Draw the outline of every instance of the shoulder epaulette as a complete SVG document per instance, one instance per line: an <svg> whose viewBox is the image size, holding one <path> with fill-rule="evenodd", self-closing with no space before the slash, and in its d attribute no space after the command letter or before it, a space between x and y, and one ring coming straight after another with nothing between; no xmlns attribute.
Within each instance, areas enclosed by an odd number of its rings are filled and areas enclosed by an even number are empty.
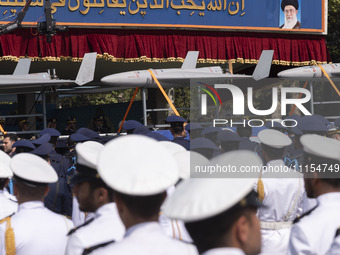
<svg viewBox="0 0 340 255"><path fill-rule="evenodd" d="M294 224L300 221L303 217L307 216L313 212L311 211L314 211L317 207L316 205L315 207L304 213L300 216L296 218L293 222L293 224Z"/></svg>
<svg viewBox="0 0 340 255"><path fill-rule="evenodd" d="M176 239L183 243L187 244L188 245L194 245L195 247L194 243L186 240L180 239L182 240Z"/></svg>
<svg viewBox="0 0 340 255"><path fill-rule="evenodd" d="M336 232L335 237L336 237L340 235L340 227L339 227Z"/></svg>
<svg viewBox="0 0 340 255"><path fill-rule="evenodd" d="M83 224L76 227L69 231L67 235L68 236L74 233L79 229L87 225L93 221L95 219L93 218L87 221Z"/></svg>
<svg viewBox="0 0 340 255"><path fill-rule="evenodd" d="M103 243L93 246L89 247L85 249L84 250L82 254L83 255L87 255L94 251L95 250L99 248L105 247L106 246L110 244L116 242L113 240L111 241L110 241Z"/></svg>
<svg viewBox="0 0 340 255"><path fill-rule="evenodd" d="M13 202L16 203L18 203L16 199L15 201L14 199L9 197L8 199Z"/></svg>

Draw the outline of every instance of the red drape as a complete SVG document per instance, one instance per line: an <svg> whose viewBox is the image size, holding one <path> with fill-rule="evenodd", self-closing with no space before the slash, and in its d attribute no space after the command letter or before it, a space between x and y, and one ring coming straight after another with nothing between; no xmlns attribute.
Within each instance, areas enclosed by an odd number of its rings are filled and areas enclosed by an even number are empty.
<svg viewBox="0 0 340 255"><path fill-rule="evenodd" d="M187 50L199 50L199 61L203 63L224 63L228 61L246 63L256 63L262 50L274 49L274 64L285 65L305 65L330 62L331 60L328 53L324 36L318 35L279 34L267 33L240 32L163 30L138 30L94 29L71 29L67 32L59 33L53 37L52 43L48 44L43 36L34 36L30 29L21 29L9 34L0 35L0 59L15 59L25 56L38 60L52 61L69 58L76 62L87 52L96 51L100 57L113 61L179 61L186 57Z"/></svg>

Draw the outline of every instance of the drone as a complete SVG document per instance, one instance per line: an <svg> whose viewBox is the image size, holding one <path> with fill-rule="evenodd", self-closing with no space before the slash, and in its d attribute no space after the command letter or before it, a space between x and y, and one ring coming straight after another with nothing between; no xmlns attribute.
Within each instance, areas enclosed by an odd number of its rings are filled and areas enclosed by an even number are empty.
<svg viewBox="0 0 340 255"><path fill-rule="evenodd" d="M56 34L58 32L56 31L64 32L68 30L68 26L64 26L56 25L56 20L52 18L51 8L51 4L50 0L45 0L44 12L45 14L46 21L40 22L37 23L37 25L38 33L46 36L46 39L47 43L51 43L52 39L52 36ZM22 27L22 25L21 24L26 14L32 0L28 0L25 5L23 9L19 12L16 19L6 24L0 26L0 35L3 34L11 32L17 29Z"/></svg>

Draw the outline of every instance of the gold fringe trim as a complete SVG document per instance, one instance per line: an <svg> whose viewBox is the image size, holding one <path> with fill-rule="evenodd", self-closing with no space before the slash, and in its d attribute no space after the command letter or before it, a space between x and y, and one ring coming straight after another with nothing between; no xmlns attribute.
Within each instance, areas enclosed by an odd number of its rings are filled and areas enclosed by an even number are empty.
<svg viewBox="0 0 340 255"><path fill-rule="evenodd" d="M113 62L129 63L146 62L160 63L173 62L184 62L184 59L182 57L156 58L150 58L146 56L141 56L137 58L117 58L107 53L97 54L97 59L102 59ZM199 58L197 63L206 64L226 64L230 62L234 64L235 63L248 64L257 64L259 60L253 59L246 59L242 58L232 59L221 59ZM33 61L47 62L48 61L55 61L57 62L64 61L81 62L83 58L67 56L54 57L50 56L42 57L32 57L26 56L26 58L30 58ZM301 66L323 64L327 64L327 62L323 62L314 60L302 62L297 62L277 60L273 60L272 64L276 65L291 66ZM17 56L0 56L0 61L13 61L17 62L21 58L25 58L25 56L15 57Z"/></svg>
<svg viewBox="0 0 340 255"><path fill-rule="evenodd" d="M327 134L327 136L330 136L334 134L340 134L340 130L336 130L332 131L329 131Z"/></svg>
<svg viewBox="0 0 340 255"><path fill-rule="evenodd" d="M263 201L265 197L264 189L264 185L262 180L261 177L258 179L257 188L258 198L260 202L264 202Z"/></svg>
<svg viewBox="0 0 340 255"><path fill-rule="evenodd" d="M5 240L6 255L15 255L16 253L15 244L15 240L14 231L11 225L11 216L8 216L0 221L0 224L4 222L6 222Z"/></svg>

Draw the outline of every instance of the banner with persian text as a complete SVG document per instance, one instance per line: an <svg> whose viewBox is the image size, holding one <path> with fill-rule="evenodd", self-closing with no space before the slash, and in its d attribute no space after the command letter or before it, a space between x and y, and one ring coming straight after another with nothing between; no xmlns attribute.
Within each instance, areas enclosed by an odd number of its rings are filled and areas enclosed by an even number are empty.
<svg viewBox="0 0 340 255"><path fill-rule="evenodd" d="M53 18L60 24L78 27L116 27L167 28L200 29L213 29L237 31L265 31L326 34L327 0L297 0L293 1L279 0L52 0L52 8ZM26 0L0 0L0 25L13 20L26 4ZM44 19L44 0L33 0L22 24L29 25Z"/></svg>

